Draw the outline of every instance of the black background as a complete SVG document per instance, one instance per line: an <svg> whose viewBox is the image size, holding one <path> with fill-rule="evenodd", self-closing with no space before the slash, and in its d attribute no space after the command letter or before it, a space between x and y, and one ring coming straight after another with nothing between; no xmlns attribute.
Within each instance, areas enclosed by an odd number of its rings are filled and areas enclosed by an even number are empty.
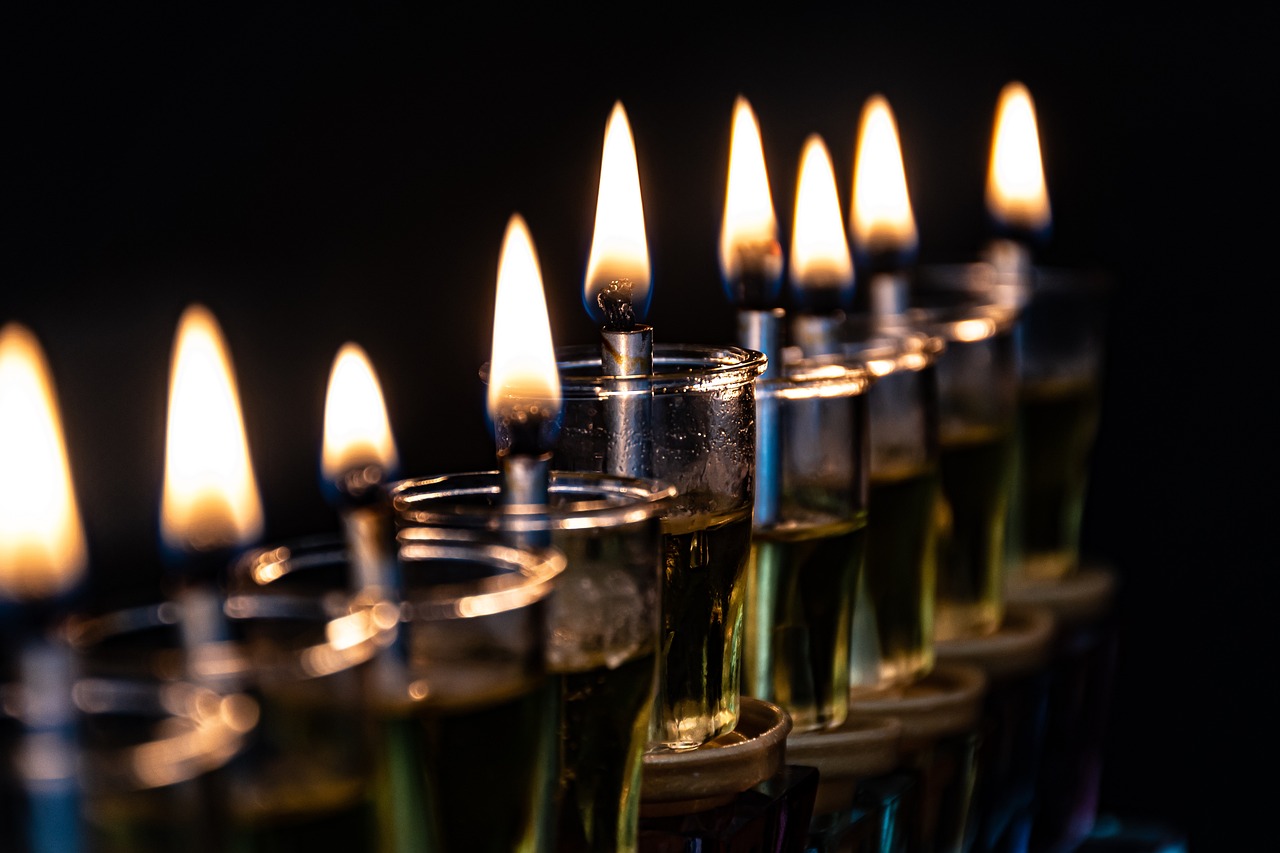
<svg viewBox="0 0 1280 853"><path fill-rule="evenodd" d="M1110 6L1104 15L1070 4L938 9L808 5L674 13L650 5L589 12L488 7L467 13L387 3L353 7L58 7L4 13L0 320L20 319L41 337L54 372L93 558L91 595L96 602L149 594L160 571L157 537L168 363L177 316L193 300L208 304L222 323L235 363L270 539L326 530L335 524L317 483L323 398L331 358L346 339L365 346L382 380L406 475L492 467L478 366L487 358L500 239L510 214L524 214L539 252L556 343L590 342L595 333L579 297L590 237L604 124L615 99L626 106L636 140L655 284L650 320L660 341L729 342L734 320L721 291L715 256L734 96L746 94L759 117L783 235L789 234L795 167L806 134L824 135L847 206L858 112L869 94L883 92L896 111L925 263L971 259L988 235L981 197L997 93L1009 79L1025 81L1036 100L1055 227L1041 262L1108 270L1117 281L1110 329L1105 406L1086 518L1086 548L1121 573L1122 654L1102 794L1105 812L1162 820L1189 833L1195 850L1256 849L1275 783L1247 775L1274 755L1275 696L1271 633L1275 462L1267 318L1276 285L1269 250L1275 201L1263 131L1276 117L1259 35L1276 31L1274 18Z"/></svg>

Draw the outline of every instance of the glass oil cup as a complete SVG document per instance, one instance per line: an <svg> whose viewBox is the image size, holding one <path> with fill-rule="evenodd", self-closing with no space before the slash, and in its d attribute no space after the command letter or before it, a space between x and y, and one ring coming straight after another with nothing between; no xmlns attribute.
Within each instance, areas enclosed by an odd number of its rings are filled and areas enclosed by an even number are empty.
<svg viewBox="0 0 1280 853"><path fill-rule="evenodd" d="M401 481L391 489L403 546L462 537L479 540L536 537L548 542L566 556L566 569L557 582L549 613L548 665L558 698L559 738L557 812L555 850L635 850L639 810L641 756L647 747L657 676L661 550L661 517L675 495L673 487L652 481L558 471L551 474L548 506L535 511L514 510L500 505L501 476L495 472L450 475Z"/></svg>
<svg viewBox="0 0 1280 853"><path fill-rule="evenodd" d="M676 496L661 518L663 564L660 597L661 630L658 691L649 748L690 749L734 729L738 719L744 578L750 548L755 450L755 380L766 365L763 354L739 348L659 343L654 349L654 374L637 379L602 375L599 347L570 347L557 350L563 400L563 427L552 464L556 470L609 472L618 464L617 447L629 448L627 461L648 476L675 486ZM639 435L618 435L618 423L628 423Z"/></svg>
<svg viewBox="0 0 1280 853"><path fill-rule="evenodd" d="M781 495L770 502L778 507L775 517L755 520L746 586L743 693L780 704L791 715L796 733L838 727L848 714L849 660L855 593L865 554L867 473L867 396L872 374L862 366L829 358L785 362L771 379L763 379L756 385L757 406L775 409L765 421L776 424L781 434L768 446L780 449Z"/></svg>
<svg viewBox="0 0 1280 853"><path fill-rule="evenodd" d="M1017 390L1014 338L1014 309L976 287L962 275L957 278L928 270L914 283L912 316L924 329L945 339L945 350L937 360L941 503L938 520L939 554L934 637L939 640L987 635L997 630L1003 617L1006 548L1013 495L1016 456Z"/></svg>

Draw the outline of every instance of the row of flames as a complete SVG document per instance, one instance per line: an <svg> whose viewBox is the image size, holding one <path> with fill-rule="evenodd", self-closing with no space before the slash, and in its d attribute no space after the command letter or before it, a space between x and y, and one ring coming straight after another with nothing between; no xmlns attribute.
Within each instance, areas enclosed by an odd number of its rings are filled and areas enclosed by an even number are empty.
<svg viewBox="0 0 1280 853"><path fill-rule="evenodd" d="M54 597L78 585L88 568L88 551L76 502L51 375L35 334L12 322L0 331L0 599L26 601ZM205 307L194 304L181 317L172 351L161 519L162 537L169 548L198 551L247 545L262 533L263 517L228 350L215 318ZM830 155L820 136L806 139L799 169L789 275L793 287L848 286L854 275L849 240L870 250L912 251L917 239L894 117L886 100L878 94L867 101L861 117L848 233L843 222ZM508 223L499 264L488 403L491 416L530 396L559 404L559 383L536 250L524 221L517 213ZM643 309L651 283L635 146L621 103L614 106L606 127L594 232L584 286L588 304L599 289L620 278L631 279L635 303ZM325 406L322 470L329 480L362 465L394 469L397 453L378 380L362 348L349 342L339 351L332 366ZM1037 232L1048 224L1049 214L1034 108L1025 87L1013 82L1000 94L987 187L987 209L1011 226ZM724 276L733 276L739 245L776 240L777 228L757 120L745 97L735 103L720 256Z"/></svg>

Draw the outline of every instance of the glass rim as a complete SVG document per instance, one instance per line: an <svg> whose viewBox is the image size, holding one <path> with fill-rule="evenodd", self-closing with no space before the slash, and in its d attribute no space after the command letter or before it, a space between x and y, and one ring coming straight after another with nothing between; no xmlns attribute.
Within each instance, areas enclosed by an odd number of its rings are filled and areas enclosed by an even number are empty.
<svg viewBox="0 0 1280 853"><path fill-rule="evenodd" d="M566 555L554 548L527 549L498 543L456 539L401 544L399 558L420 562L432 560L467 560L484 562L503 570L491 576L467 581L431 584L402 591L399 604L380 598L368 598L353 589L350 611L327 624L326 631L331 634L334 621L352 620L341 628L358 646L383 645L387 632L407 616L435 620L491 615L527 606L549 595L555 578L566 569ZM296 539L261 547L244 554L236 564L236 572L248 572L252 581L264 587L290 573L312 567L349 561L347 542L337 534ZM289 605L313 601L313 597L281 595L273 605L267 596L240 593L228 599L228 609L243 607L242 618L289 614ZM303 551L301 566L285 568L297 549Z"/></svg>
<svg viewBox="0 0 1280 853"><path fill-rule="evenodd" d="M496 532L534 532L619 527L657 517L666 511L678 493L675 486L660 480L619 477L589 472L551 471L548 489L551 494L568 495L577 499L544 507L466 504L456 499L499 496L502 473L494 471L466 472L400 480L389 485L389 492L397 518L428 528ZM423 538L423 533L410 534L407 528L400 532L404 539Z"/></svg>
<svg viewBox="0 0 1280 853"><path fill-rule="evenodd" d="M779 373L761 377L756 384L756 399L805 400L855 397L866 393L877 378L868 365L861 361L819 356L801 356L799 348L791 347L783 351Z"/></svg>
<svg viewBox="0 0 1280 853"><path fill-rule="evenodd" d="M725 390L752 383L767 368L767 358L764 353L732 345L711 345L684 343L654 343L653 348L654 373L646 376L622 377L601 373L600 346L588 344L559 346L555 350L562 397L568 399L583 399L618 396L679 394ZM480 378L487 386L491 364L487 361L480 369Z"/></svg>
<svg viewBox="0 0 1280 853"><path fill-rule="evenodd" d="M73 696L77 709L84 714L118 714L155 715L160 735L134 744L86 750L86 776L109 787L142 790L166 786L191 779L223 766L243 750L247 738L259 723L259 708L252 696L237 692L220 692L189 681L145 681L127 678L83 678L74 685Z"/></svg>
<svg viewBox="0 0 1280 853"><path fill-rule="evenodd" d="M944 337L904 316L878 318L868 314L854 314L843 317L833 351L805 355L803 360L818 364L860 364L872 375L873 382L894 373L920 371L934 364L945 350L947 343Z"/></svg>

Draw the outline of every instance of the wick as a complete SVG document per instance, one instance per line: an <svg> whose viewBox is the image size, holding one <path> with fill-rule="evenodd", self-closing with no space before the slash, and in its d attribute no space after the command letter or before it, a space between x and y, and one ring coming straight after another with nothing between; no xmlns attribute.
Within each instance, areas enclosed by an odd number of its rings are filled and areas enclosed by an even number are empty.
<svg viewBox="0 0 1280 853"><path fill-rule="evenodd" d="M634 330L636 321L632 299L633 282L629 279L616 279L609 282L597 295L597 303L606 317L606 330L628 332Z"/></svg>

